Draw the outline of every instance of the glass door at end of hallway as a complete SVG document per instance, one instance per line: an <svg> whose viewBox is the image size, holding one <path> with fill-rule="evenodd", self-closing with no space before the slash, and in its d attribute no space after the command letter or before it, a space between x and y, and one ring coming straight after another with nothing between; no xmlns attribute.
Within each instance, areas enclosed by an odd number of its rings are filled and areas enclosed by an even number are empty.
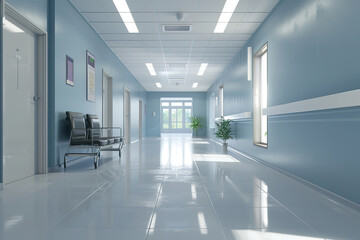
<svg viewBox="0 0 360 240"><path fill-rule="evenodd" d="M166 99L161 101L161 133L191 133L190 122L190 118L192 115L192 99L185 100L173 99Z"/></svg>

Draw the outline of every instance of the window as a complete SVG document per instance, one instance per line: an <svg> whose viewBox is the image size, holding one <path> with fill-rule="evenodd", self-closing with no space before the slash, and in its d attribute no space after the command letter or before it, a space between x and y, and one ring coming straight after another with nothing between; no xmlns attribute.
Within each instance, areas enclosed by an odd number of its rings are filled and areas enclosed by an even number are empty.
<svg viewBox="0 0 360 240"><path fill-rule="evenodd" d="M191 133L190 124L190 118L192 115L192 98L160 98L161 105L161 133Z"/></svg>
<svg viewBox="0 0 360 240"><path fill-rule="evenodd" d="M171 102L171 106L174 107L179 107L183 106L183 102Z"/></svg>
<svg viewBox="0 0 360 240"><path fill-rule="evenodd" d="M219 117L224 116L224 112L223 109L224 105L223 103L224 95L223 86L220 86L219 89L219 98L218 102L219 104L219 108L218 108L219 110L218 115Z"/></svg>
<svg viewBox="0 0 360 240"><path fill-rule="evenodd" d="M163 129L169 129L169 108L163 108L162 112L163 120Z"/></svg>
<svg viewBox="0 0 360 240"><path fill-rule="evenodd" d="M215 117L216 108L215 110L216 104L216 100L214 92L210 97L209 110L209 127L210 129L214 129L215 127L215 121L216 115Z"/></svg>
<svg viewBox="0 0 360 240"><path fill-rule="evenodd" d="M263 108L267 108L267 102L268 68L268 47L266 43L254 56L254 86L253 93L254 129L254 144L265 147L267 147L268 141L267 133L268 133L267 119L267 115L262 115Z"/></svg>
<svg viewBox="0 0 360 240"><path fill-rule="evenodd" d="M185 106L191 107L192 106L192 102L185 102Z"/></svg>

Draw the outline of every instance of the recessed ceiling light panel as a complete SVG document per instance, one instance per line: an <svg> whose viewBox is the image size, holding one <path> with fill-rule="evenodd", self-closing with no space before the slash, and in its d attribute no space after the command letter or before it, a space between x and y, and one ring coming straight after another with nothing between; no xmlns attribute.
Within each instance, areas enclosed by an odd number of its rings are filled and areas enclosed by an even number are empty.
<svg viewBox="0 0 360 240"><path fill-rule="evenodd" d="M114 3L125 25L129 33L139 33L139 31L135 22L132 15L127 3L126 0L113 0Z"/></svg>
<svg viewBox="0 0 360 240"><path fill-rule="evenodd" d="M162 87L161 83L157 82L156 83L157 88L162 88Z"/></svg>
<svg viewBox="0 0 360 240"><path fill-rule="evenodd" d="M198 84L196 81L194 84L193 82L192 88L197 88Z"/></svg>
<svg viewBox="0 0 360 240"><path fill-rule="evenodd" d="M206 69L208 65L208 63L202 63L199 70L197 75L199 76L203 76Z"/></svg>
<svg viewBox="0 0 360 240"><path fill-rule="evenodd" d="M152 63L146 63L146 67L147 67L149 72L151 76L156 76L157 75Z"/></svg>
<svg viewBox="0 0 360 240"><path fill-rule="evenodd" d="M236 8L238 4L239 0L226 0L226 2L223 9L221 14L218 20L218 22L215 28L214 33L224 33L225 30L232 16L232 15Z"/></svg>

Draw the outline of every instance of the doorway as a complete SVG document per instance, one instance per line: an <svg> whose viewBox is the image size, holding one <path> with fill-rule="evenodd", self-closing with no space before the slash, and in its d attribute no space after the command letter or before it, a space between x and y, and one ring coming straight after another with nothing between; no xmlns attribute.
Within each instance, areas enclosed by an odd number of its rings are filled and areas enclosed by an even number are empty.
<svg viewBox="0 0 360 240"><path fill-rule="evenodd" d="M47 78L46 74L47 70L46 55L46 34L6 4L5 7L5 16L3 19L3 132L3 147L4 185L33 175L37 173L47 173Z"/></svg>
<svg viewBox="0 0 360 240"><path fill-rule="evenodd" d="M192 98L161 98L161 127L161 133L191 133L190 122L190 118L192 115Z"/></svg>
<svg viewBox="0 0 360 240"><path fill-rule="evenodd" d="M142 104L142 100L139 100L139 140L141 140L143 136L142 130L143 120L142 121L143 115Z"/></svg>
<svg viewBox="0 0 360 240"><path fill-rule="evenodd" d="M112 84L112 77L103 70L102 92L102 126L105 127L112 127L113 125L113 103Z"/></svg>
<svg viewBox="0 0 360 240"><path fill-rule="evenodd" d="M125 87L124 88L124 103L123 108L124 116L124 127L123 125L124 131L125 143L128 144L131 142L131 137L130 130L131 126L130 122L131 118L131 109L130 98L131 94L130 90Z"/></svg>

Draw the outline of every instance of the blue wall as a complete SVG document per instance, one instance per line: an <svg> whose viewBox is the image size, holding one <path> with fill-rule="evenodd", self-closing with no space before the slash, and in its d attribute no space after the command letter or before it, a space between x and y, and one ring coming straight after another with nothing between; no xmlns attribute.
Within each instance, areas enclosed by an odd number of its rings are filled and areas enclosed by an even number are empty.
<svg viewBox="0 0 360 240"><path fill-rule="evenodd" d="M143 105L146 105L146 94L145 90L111 51L97 34L83 18L68 0L57 1L53 0L34 0L30 1L16 0L8 0L7 2L12 6L21 14L31 21L41 29L48 33L48 74L49 134L49 167L51 168L56 166L62 162L63 156L67 143L69 133L64 119L66 110L97 114L101 117L102 109L101 99L102 79L102 71L103 69L113 77L114 113L114 126L118 126L123 127L123 109L122 105L123 99L123 90L124 86L131 90L131 139L134 140L138 138L139 134L138 124L139 118L139 99L143 99ZM96 103L86 101L86 49L96 56ZM75 86L71 87L65 84L65 55L71 56L75 62ZM146 116L143 120L143 132L146 133L145 125L146 121ZM2 181L2 165L0 163L0 184ZM0 162L2 163L2 151L0 147Z"/></svg>
<svg viewBox="0 0 360 240"><path fill-rule="evenodd" d="M360 41L360 35L358 30L360 2L356 0L339 1L335 0L283 0L272 13L243 49L239 53L213 86L207 91L207 106L209 110L209 99L212 92L217 94L219 85L224 84L224 115L252 111L252 82L247 81L247 46L252 46L254 53L268 41L268 105L273 106L292 102L360 88L360 69L359 64L360 48L356 47ZM261 148L253 145L253 120L245 120L235 123L236 138L229 142L230 146L251 155L355 202L360 204L360 192L356 190L360 181L360 163L359 159L360 150L358 146L360 129L360 108L348 108L335 110L277 116L268 117L268 149ZM213 138L212 130L208 129L208 136Z"/></svg>
<svg viewBox="0 0 360 240"><path fill-rule="evenodd" d="M123 89L125 85L131 92L131 140L138 139L139 133L138 125L139 123L139 99L142 99L144 105L146 102L146 94L145 90L112 52L103 41L84 19L68 0L55 1L55 90L55 152L52 158L49 159L49 167L53 167L62 162L64 153L68 142L69 133L65 119L65 112L70 110L79 112L96 114L102 117L102 69L113 77L113 107L114 117L113 122L115 126L123 127ZM88 50L96 57L96 103L92 102L86 101L86 50ZM67 54L74 59L75 70L74 72L75 84L74 88L65 84L65 58ZM145 129L146 118L142 120L144 124L143 133Z"/></svg>
<svg viewBox="0 0 360 240"><path fill-rule="evenodd" d="M173 97L177 98L182 97L189 97L193 98L193 115L201 117L203 120L203 128L198 131L198 136L201 137L206 136L206 92L147 92L146 118L146 122L147 136L150 137L160 137L160 98L167 97ZM155 112L157 116L153 117L153 112Z"/></svg>

